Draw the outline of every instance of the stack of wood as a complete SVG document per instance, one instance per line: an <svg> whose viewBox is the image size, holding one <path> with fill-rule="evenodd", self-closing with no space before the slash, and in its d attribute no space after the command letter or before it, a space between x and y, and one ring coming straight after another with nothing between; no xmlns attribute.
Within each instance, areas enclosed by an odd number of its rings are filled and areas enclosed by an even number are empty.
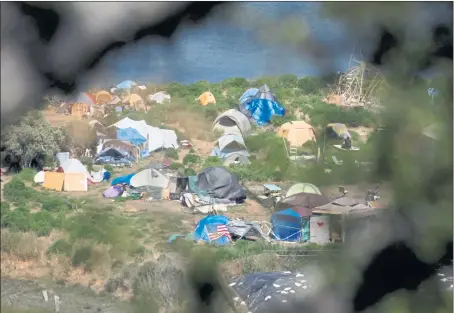
<svg viewBox="0 0 454 313"><path fill-rule="evenodd" d="M366 64L365 62L353 61L357 64L353 66L345 73L340 75L338 83L331 91L324 100L324 102L340 106L351 107L363 107L369 110L376 111L380 109L380 100L378 96L382 89L385 83L385 79L378 69Z"/></svg>

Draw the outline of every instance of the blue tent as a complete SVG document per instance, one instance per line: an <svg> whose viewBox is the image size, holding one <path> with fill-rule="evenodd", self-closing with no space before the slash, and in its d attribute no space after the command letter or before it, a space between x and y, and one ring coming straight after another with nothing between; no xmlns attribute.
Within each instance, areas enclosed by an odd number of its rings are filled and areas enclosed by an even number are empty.
<svg viewBox="0 0 454 313"><path fill-rule="evenodd" d="M249 88L239 99L239 103L242 104L245 102L246 102L251 98L255 96L259 91L259 89L257 88Z"/></svg>
<svg viewBox="0 0 454 313"><path fill-rule="evenodd" d="M240 103L239 108L240 112L253 119L254 119L257 125L262 126L268 124L271 119L273 115L281 116L285 116L285 110L278 101L267 85L263 85L258 90L254 96L246 98L246 100Z"/></svg>
<svg viewBox="0 0 454 313"><path fill-rule="evenodd" d="M131 89L132 87L137 85L134 81L128 80L126 81L125 81L117 85L116 86L117 89Z"/></svg>
<svg viewBox="0 0 454 313"><path fill-rule="evenodd" d="M147 139L139 133L139 131L133 128L126 128L122 129L117 129L117 139L124 141L128 141L132 143L133 145L137 146L141 145L145 143Z"/></svg>
<svg viewBox="0 0 454 313"><path fill-rule="evenodd" d="M272 230L277 240L298 242L302 240L303 219L299 214L299 213L289 208L289 209L284 210L274 213L271 218Z"/></svg>
<svg viewBox="0 0 454 313"><path fill-rule="evenodd" d="M225 225L229 222L229 218L221 215L209 215L199 221L194 232L194 240L197 241L202 240L209 243L213 243L216 245L224 245L230 243L230 239L225 236L223 236L215 240L210 241L209 237L209 233L217 233L217 226L221 225Z"/></svg>

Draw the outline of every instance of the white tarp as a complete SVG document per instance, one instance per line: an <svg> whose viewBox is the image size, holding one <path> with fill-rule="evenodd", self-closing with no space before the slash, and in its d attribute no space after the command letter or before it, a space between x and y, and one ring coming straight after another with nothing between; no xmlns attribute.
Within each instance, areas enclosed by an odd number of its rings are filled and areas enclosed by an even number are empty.
<svg viewBox="0 0 454 313"><path fill-rule="evenodd" d="M34 182L37 183L43 183L44 181L45 176L45 172L43 171L41 171L36 174L35 174L34 178Z"/></svg>
<svg viewBox="0 0 454 313"><path fill-rule="evenodd" d="M153 187L166 188L169 183L169 179L164 175L158 171L154 169L146 169L136 174L131 178L130 185L133 187L142 187L149 186Z"/></svg>
<svg viewBox="0 0 454 313"><path fill-rule="evenodd" d="M151 102L155 102L161 104L162 104L165 102L170 102L171 98L171 96L167 93L163 91L160 91L156 93L148 96L148 100Z"/></svg>
<svg viewBox="0 0 454 313"><path fill-rule="evenodd" d="M127 117L123 119L112 125L118 128L122 129L129 128L133 128L137 130L141 135L147 139L148 143L147 147L149 152L152 152L162 148L179 148L177 137L175 131L166 129L162 129L148 125L144 120L136 121Z"/></svg>

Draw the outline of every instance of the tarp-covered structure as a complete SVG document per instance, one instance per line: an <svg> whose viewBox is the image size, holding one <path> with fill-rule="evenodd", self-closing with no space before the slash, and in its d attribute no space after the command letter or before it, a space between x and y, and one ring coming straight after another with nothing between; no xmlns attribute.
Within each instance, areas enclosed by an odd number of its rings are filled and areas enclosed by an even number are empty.
<svg viewBox="0 0 454 313"><path fill-rule="evenodd" d="M136 121L127 117L110 126L111 127L115 127L119 130L130 129L134 129L135 131L133 135L138 138L135 145L141 145L145 143L146 151L151 152L161 149L173 148L178 149L179 147L177 140L177 136L175 131L167 129L162 129L148 125L144 120ZM121 140L130 141L124 137L120 138L116 137ZM140 136L136 135L139 134Z"/></svg>
<svg viewBox="0 0 454 313"><path fill-rule="evenodd" d="M309 217L302 217L299 213L289 208L274 213L271 218L272 229L273 237L277 240L281 241L298 242L303 240L307 241L310 239L309 234ZM303 238L303 230L305 230L305 238Z"/></svg>
<svg viewBox="0 0 454 313"><path fill-rule="evenodd" d="M229 223L229 218L221 215L209 215L199 221L196 226L194 233L194 241L202 241L213 244L217 245L221 245L230 244L231 240L230 236L219 231L219 226L225 226Z"/></svg>
<svg viewBox="0 0 454 313"><path fill-rule="evenodd" d="M171 101L171 97L167 92L163 91L160 91L156 93L148 96L148 101L151 102L155 102L159 104L162 104L166 102L170 102Z"/></svg>
<svg viewBox="0 0 454 313"><path fill-rule="evenodd" d="M282 106L277 100L267 85L262 85L256 95L247 99L249 100L239 104L240 111L248 117L253 119L257 125L262 126L267 125L271 119L273 115L280 116L285 116L285 110Z"/></svg>
<svg viewBox="0 0 454 313"><path fill-rule="evenodd" d="M291 146L300 147L309 141L316 141L315 131L313 127L304 121L294 121L285 123L279 128L277 132L279 136L287 140Z"/></svg>
<svg viewBox="0 0 454 313"><path fill-rule="evenodd" d="M342 139L351 138L351 134L349 133L348 129L345 124L339 123L331 123L326 126L326 132L330 135L334 137L340 138Z"/></svg>
<svg viewBox="0 0 454 313"><path fill-rule="evenodd" d="M235 304L240 308L244 300L248 312L255 313L279 312L289 308L293 301L302 301L316 292L319 287L317 279L317 273L314 271L307 270L299 272L259 272L249 273L243 276L239 276L235 277L229 281L229 287L233 292Z"/></svg>
<svg viewBox="0 0 454 313"><path fill-rule="evenodd" d="M209 104L216 104L216 100L213 94L212 93L207 91L207 92L202 93L198 98L196 98L200 103L201 105L205 106Z"/></svg>
<svg viewBox="0 0 454 313"><path fill-rule="evenodd" d="M197 193L201 192L207 194L211 192L215 198L223 199L227 199L235 201L243 201L246 197L246 193L243 187L239 183L237 177L232 174L222 167L210 167L207 168L197 175L197 180L195 184L197 186L191 186L191 180L190 183L190 188Z"/></svg>
<svg viewBox="0 0 454 313"><path fill-rule="evenodd" d="M224 135L233 134L240 135L245 138L251 134L251 125L248 119L244 114L237 110L233 109L229 109L229 110L223 113L216 118L213 124L213 131L217 131L223 133Z"/></svg>
<svg viewBox="0 0 454 313"><path fill-rule="evenodd" d="M289 189L286 194L286 197L289 197L295 194L302 193L308 193L322 195L321 191L315 185L308 183L298 183L293 185L289 188Z"/></svg>

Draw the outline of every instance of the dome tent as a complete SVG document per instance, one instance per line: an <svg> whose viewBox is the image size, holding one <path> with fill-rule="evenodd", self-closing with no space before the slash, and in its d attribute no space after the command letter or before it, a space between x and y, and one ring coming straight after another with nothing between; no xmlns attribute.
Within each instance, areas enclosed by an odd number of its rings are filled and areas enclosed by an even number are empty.
<svg viewBox="0 0 454 313"><path fill-rule="evenodd" d="M314 185L309 183L297 183L290 187L286 194L286 197L289 197L296 194L301 193L306 193L322 195L322 194L318 188Z"/></svg>

